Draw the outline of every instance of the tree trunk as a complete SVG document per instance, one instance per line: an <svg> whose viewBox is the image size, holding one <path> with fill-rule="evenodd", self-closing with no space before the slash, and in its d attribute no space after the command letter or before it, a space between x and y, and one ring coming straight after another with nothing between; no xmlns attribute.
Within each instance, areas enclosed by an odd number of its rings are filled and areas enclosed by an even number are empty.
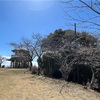
<svg viewBox="0 0 100 100"><path fill-rule="evenodd" d="M30 61L30 65L29 70L30 72L32 68L32 61Z"/></svg>
<svg viewBox="0 0 100 100"><path fill-rule="evenodd" d="M40 56L38 59L38 75L40 75L42 66L42 60Z"/></svg>
<svg viewBox="0 0 100 100"><path fill-rule="evenodd" d="M95 78L95 73L93 72L91 81L90 86L91 89L93 89L93 86Z"/></svg>
<svg viewBox="0 0 100 100"><path fill-rule="evenodd" d="M1 67L1 62L0 64L0 69Z"/></svg>
<svg viewBox="0 0 100 100"><path fill-rule="evenodd" d="M76 71L77 69L77 83L79 83L79 72L78 65Z"/></svg>

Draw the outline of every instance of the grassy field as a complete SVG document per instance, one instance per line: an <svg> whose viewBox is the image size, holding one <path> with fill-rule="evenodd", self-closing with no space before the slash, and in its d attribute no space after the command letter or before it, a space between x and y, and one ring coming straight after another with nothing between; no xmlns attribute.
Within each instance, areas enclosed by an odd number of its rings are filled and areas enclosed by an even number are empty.
<svg viewBox="0 0 100 100"><path fill-rule="evenodd" d="M100 93L98 93L92 90L87 89L87 90L83 88L83 86L72 83L68 83L62 80L58 80L44 77L35 75L31 75L30 73L25 70L27 69L8 69L6 68L2 69L1 67L0 72L0 100L100 100Z"/></svg>

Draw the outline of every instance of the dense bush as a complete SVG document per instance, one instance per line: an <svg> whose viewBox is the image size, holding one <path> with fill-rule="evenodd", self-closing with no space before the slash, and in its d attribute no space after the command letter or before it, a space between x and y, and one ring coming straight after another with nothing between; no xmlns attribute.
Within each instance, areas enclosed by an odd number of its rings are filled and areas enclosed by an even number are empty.
<svg viewBox="0 0 100 100"><path fill-rule="evenodd" d="M62 76L61 72L59 71L60 67L59 61L60 57L60 55L56 53L56 54L48 52L44 54L42 58L43 64L42 68L44 72L43 73L45 76L57 78L61 78Z"/></svg>
<svg viewBox="0 0 100 100"><path fill-rule="evenodd" d="M74 67L71 71L68 78L68 81L72 81L80 84L86 85L87 82L91 82L90 81L92 77L92 72L90 66L89 66L82 64L76 64L72 66L74 66Z"/></svg>
<svg viewBox="0 0 100 100"><path fill-rule="evenodd" d="M61 72L64 79L68 81L68 80L71 81L76 82L82 84L84 83L86 85L87 82L89 81L91 85L90 87L93 89L100 89L100 61L100 53L99 40L95 37L86 32L78 32L75 34L74 35L74 31L70 30L66 30L64 31L60 29L58 30L57 30L53 33L51 33L48 37L44 39L42 45L45 49L45 52L49 52L48 51L52 52L48 58L47 55L49 54L44 55L43 58L43 65L46 71L47 76L53 76L59 75L57 71L60 69ZM56 56L55 58L54 56L57 51L60 55L60 59L59 61ZM58 65L56 65L56 61L58 60ZM53 74L53 72L58 74Z"/></svg>

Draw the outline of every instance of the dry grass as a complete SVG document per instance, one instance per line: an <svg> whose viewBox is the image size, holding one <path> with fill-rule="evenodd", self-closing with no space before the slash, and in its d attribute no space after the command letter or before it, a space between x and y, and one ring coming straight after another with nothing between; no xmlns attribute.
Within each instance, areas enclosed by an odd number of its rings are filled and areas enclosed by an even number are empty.
<svg viewBox="0 0 100 100"><path fill-rule="evenodd" d="M68 83L68 85L65 81L59 80L57 80L40 76L34 75L29 74L28 72L24 73L27 70L25 69L0 69L0 100L100 100L100 93L98 93L94 91L87 89L89 90L84 89L81 85L77 85L72 83Z"/></svg>

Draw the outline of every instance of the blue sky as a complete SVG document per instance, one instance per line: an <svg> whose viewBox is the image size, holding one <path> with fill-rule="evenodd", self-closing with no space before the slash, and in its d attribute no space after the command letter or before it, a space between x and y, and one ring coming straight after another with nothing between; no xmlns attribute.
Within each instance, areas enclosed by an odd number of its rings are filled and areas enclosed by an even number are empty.
<svg viewBox="0 0 100 100"><path fill-rule="evenodd" d="M21 37L26 36L24 37L30 38L33 32L34 33L39 33L43 35L47 35L50 33L55 31L55 30L60 28L65 29L70 29L68 28L74 29L74 27L72 26L68 26L69 22L70 24L71 22L71 20L68 20L64 19L65 15L64 11L61 8L61 3L58 1L60 0L0 0L0 55L8 57L10 57L12 53L11 51L13 48L7 44L11 43L9 42L14 42L19 43L21 38ZM78 4L77 0L73 3ZM85 17L86 14L81 15ZM72 23L73 24L76 22L74 21ZM74 15L72 16L75 16L75 14L73 13ZM87 31L86 28L85 31ZM64 5L63 7L65 7ZM81 30L80 28L79 30Z"/></svg>
<svg viewBox="0 0 100 100"><path fill-rule="evenodd" d="M29 1L25 0L0 0L0 55L4 56L8 56L8 57L12 54L11 50L13 49L12 47L8 45L11 42L19 42L22 36L29 37L27 38L31 37L32 33L39 33L43 35L46 35L50 33L55 31L55 30L60 28L65 29L66 29L65 21L66 21L63 17L63 12L59 5L59 1L57 0L45 0L47 1L41 0L33 0Z"/></svg>

